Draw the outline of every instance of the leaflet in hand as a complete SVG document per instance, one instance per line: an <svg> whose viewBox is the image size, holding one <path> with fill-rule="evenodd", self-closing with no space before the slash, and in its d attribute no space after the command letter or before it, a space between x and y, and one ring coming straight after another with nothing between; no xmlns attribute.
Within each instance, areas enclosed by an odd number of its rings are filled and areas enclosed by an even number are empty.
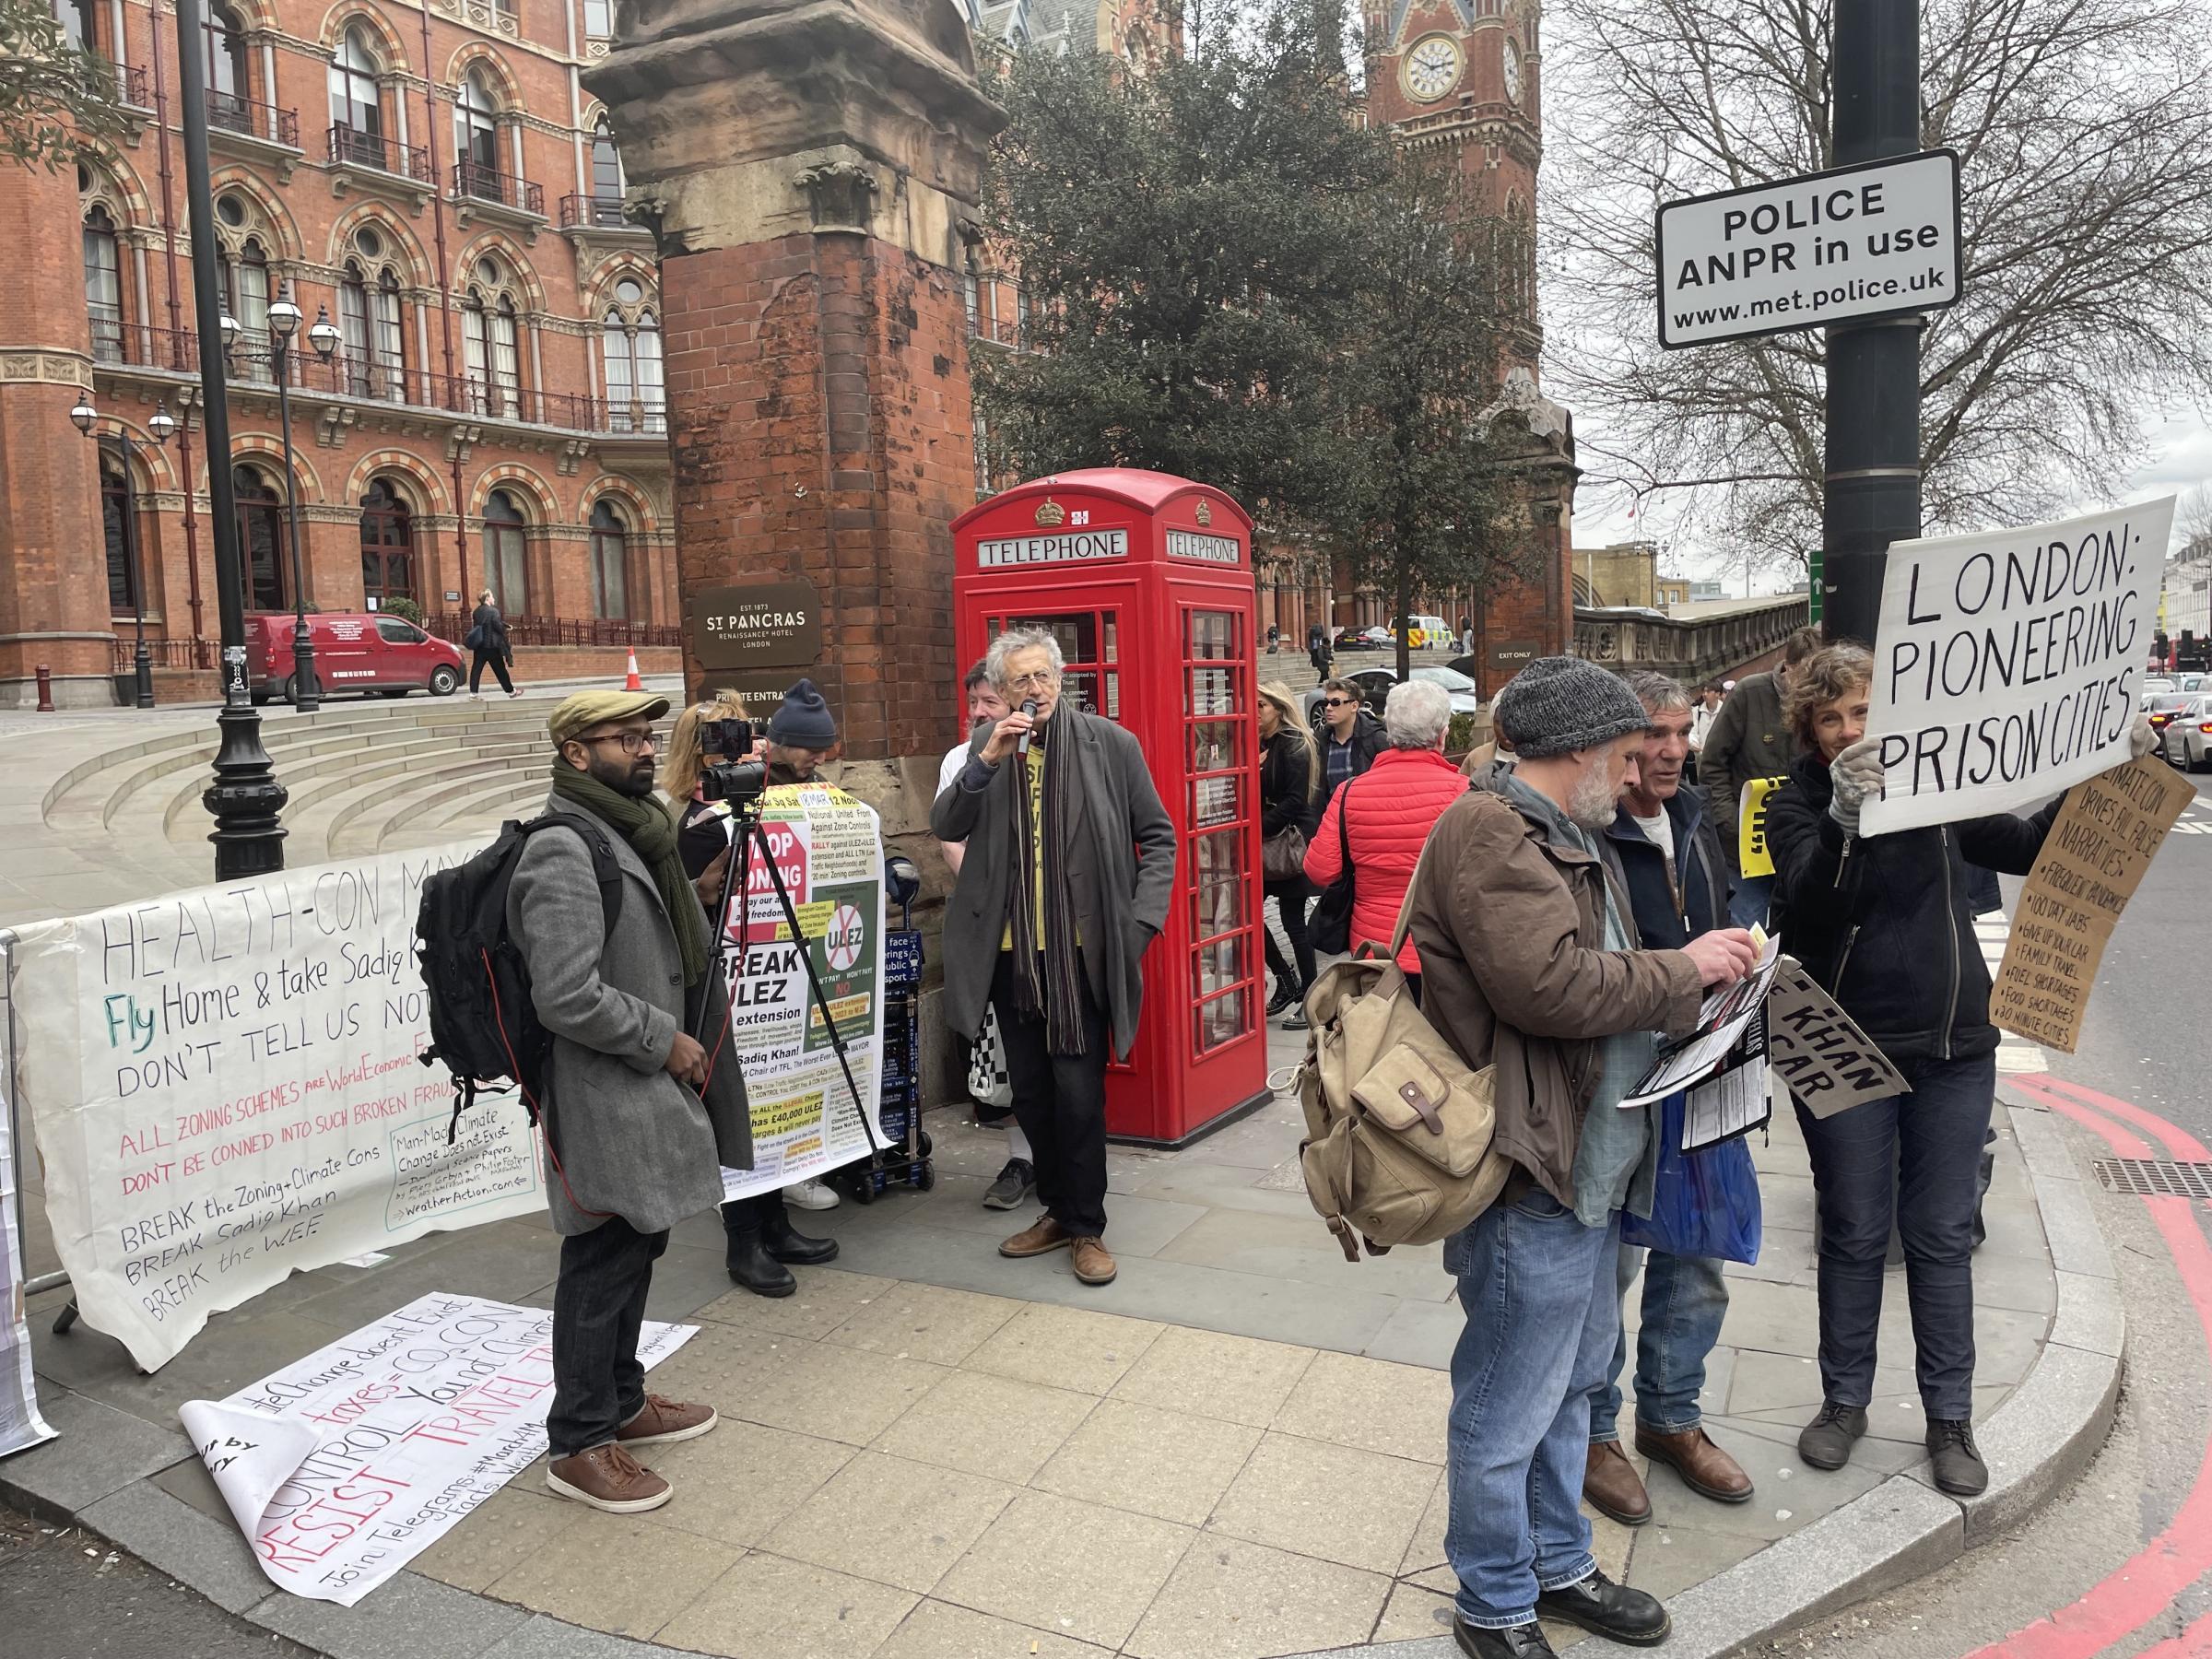
<svg viewBox="0 0 2212 1659"><path fill-rule="evenodd" d="M1623 1109L1642 1107L1708 1077L1720 1068L1762 1006L1775 977L1781 959L1779 940L1758 929L1752 935L1761 953L1754 971L1732 985L1717 988L1705 998L1697 1027L1688 1037L1663 1049L1640 1082L1618 1103Z"/></svg>

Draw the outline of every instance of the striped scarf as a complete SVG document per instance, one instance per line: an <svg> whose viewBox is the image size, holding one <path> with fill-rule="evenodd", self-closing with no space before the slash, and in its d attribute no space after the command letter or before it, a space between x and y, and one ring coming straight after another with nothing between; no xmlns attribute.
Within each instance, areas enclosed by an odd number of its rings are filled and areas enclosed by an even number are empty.
<svg viewBox="0 0 2212 1659"><path fill-rule="evenodd" d="M1010 924L1017 1011L1046 1019L1048 1052L1059 1057L1081 1056L1087 1050L1072 885L1056 867L1071 817L1076 762L1068 741L1053 741L1050 721L1034 727L1032 741L1042 747L1042 838L1039 838L1025 760L1014 789L1014 834L1020 859L1011 900ZM1041 840L1046 865L1042 874L1044 914L1037 914Z"/></svg>

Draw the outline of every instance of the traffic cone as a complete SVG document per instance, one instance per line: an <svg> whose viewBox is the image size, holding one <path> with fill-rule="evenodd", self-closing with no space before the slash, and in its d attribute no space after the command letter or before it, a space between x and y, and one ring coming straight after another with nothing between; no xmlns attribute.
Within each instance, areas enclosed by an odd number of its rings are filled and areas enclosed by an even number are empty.
<svg viewBox="0 0 2212 1659"><path fill-rule="evenodd" d="M624 689L631 691L640 691L644 689L634 648L634 645L629 652L627 666L626 680Z"/></svg>

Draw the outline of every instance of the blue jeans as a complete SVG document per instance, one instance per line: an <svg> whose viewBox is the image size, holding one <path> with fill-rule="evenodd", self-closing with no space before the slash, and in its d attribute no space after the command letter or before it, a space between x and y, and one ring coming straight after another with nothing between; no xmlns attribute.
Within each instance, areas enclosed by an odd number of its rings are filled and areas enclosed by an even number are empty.
<svg viewBox="0 0 2212 1659"><path fill-rule="evenodd" d="M1684 1257L1624 1244L1618 1251L1618 1294L1624 1299L1641 1264L1644 1277L1634 1389L1638 1422L1661 1433L1679 1433L1697 1427L1702 1422L1699 1397L1705 1377L1705 1362L1717 1339L1730 1300L1720 1260ZM1616 1341L1610 1371L1592 1395L1591 1440L1594 1442L1618 1441L1618 1418L1623 1397L1618 1380L1627 1361L1625 1324Z"/></svg>
<svg viewBox="0 0 2212 1659"><path fill-rule="evenodd" d="M1449 1425L1447 1555L1459 1581L1456 1610L1473 1627L1498 1630L1533 1621L1537 1594L1578 1582L1594 1571L1590 1528L1579 1507L1587 1457L1590 1393L1602 1380L1618 1338L1619 1301L1615 1278L1618 1218L1602 1229L1586 1227L1539 1188L1517 1204L1495 1206L1445 1243L1444 1265L1456 1276L1465 1324L1451 1362L1453 1395Z"/></svg>
<svg viewBox="0 0 2212 1659"><path fill-rule="evenodd" d="M1771 875L1762 877L1739 877L1729 900L1730 923L1735 926L1746 928L1765 924L1776 878Z"/></svg>
<svg viewBox="0 0 2212 1659"><path fill-rule="evenodd" d="M1913 1093L1869 1101L1821 1120L1796 1107L1810 1158L1820 1227L1818 1252L1819 1363L1825 1397L1834 1404L1863 1408L1871 1403L1886 1253L1893 1216L1903 1245L1919 1390L1928 1418L1969 1418L1975 1356L1971 1253L1979 1194L1979 1170L1994 1100L1994 1055L1974 1059L1898 1061Z"/></svg>

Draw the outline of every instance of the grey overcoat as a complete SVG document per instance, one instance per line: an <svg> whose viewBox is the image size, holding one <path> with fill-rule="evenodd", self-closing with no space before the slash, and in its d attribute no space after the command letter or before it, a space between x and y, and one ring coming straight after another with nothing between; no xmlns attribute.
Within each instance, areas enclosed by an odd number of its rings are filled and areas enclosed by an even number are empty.
<svg viewBox="0 0 2212 1659"><path fill-rule="evenodd" d="M737 1065L726 1049L716 1059L704 1102L664 1069L677 1032L688 1028L680 955L666 909L644 863L615 830L587 809L555 795L547 811L591 820L610 843L625 881L619 918L608 935L590 852L581 837L554 830L531 836L518 863L508 897L508 926L529 965L535 1010L555 1039L545 1109L551 1144L546 1171L551 1218L562 1235L590 1231L611 1212L642 1232L658 1232L722 1201L719 1166L751 1167L749 1108ZM719 971L708 973L700 991L712 1004L707 1047L723 1029L727 988Z"/></svg>
<svg viewBox="0 0 2212 1659"><path fill-rule="evenodd" d="M1076 824L1071 827L1066 857L1090 861L1098 879L1076 881L1077 924L1092 994L1108 1013L1115 1057L1124 1059L1134 1041L1141 1007L1143 950L1164 925L1174 881L1175 837L1135 738L1115 723L1063 704L1053 718L1056 741L1072 737L1078 764ZM947 1027L972 1039L981 1030L1008 914L1013 874L1020 865L1014 840L1010 790L1025 786L1021 767L1008 761L988 770L979 759L992 729L987 724L971 738L969 767L934 801L931 830L940 841L966 841L966 853L944 924L945 1006ZM1095 916L1088 907L1094 891L1108 913Z"/></svg>

